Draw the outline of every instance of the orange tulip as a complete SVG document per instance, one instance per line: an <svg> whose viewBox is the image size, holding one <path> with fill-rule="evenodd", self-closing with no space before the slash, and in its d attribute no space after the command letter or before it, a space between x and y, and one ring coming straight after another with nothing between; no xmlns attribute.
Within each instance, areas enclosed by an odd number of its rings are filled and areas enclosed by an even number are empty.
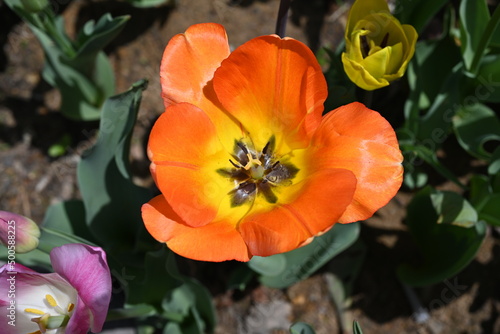
<svg viewBox="0 0 500 334"><path fill-rule="evenodd" d="M289 38L282 39L274 35L258 37L247 42L231 53L224 28L216 24L197 24L173 38L166 47L161 66L161 84L166 110L159 118L151 131L148 148L152 174L161 194L143 206L142 213L146 228L156 240L166 243L171 250L188 258L207 261L239 260L248 261L253 255L267 256L292 250L303 245L332 227L336 222L348 223L368 218L394 196L402 182L402 157L394 131L383 117L359 103L353 103L339 108L322 117L323 103L327 95L327 86L320 67L313 54L304 44Z"/></svg>

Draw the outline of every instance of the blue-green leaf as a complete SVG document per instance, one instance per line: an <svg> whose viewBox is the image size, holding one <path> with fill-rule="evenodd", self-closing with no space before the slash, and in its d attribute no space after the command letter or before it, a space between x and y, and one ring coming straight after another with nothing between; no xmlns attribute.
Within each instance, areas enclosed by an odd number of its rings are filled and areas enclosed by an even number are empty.
<svg viewBox="0 0 500 334"><path fill-rule="evenodd" d="M410 24L420 33L427 24L435 15L448 1L446 0L422 0L418 1L410 0L400 0L396 2L396 6L395 13L403 24Z"/></svg>
<svg viewBox="0 0 500 334"><path fill-rule="evenodd" d="M473 259L486 234L486 225L484 221L477 221L470 227L463 227L453 223L459 217L473 217L475 213L473 207L468 205L467 201L456 194L448 192L439 192L427 187L415 195L408 207L406 221L413 238L422 255L422 260L417 263L405 263L399 266L398 271L399 278L408 285L419 286L434 284L457 274ZM439 224L440 221L452 222L447 224ZM447 205L442 205L445 201Z"/></svg>
<svg viewBox="0 0 500 334"><path fill-rule="evenodd" d="M494 111L485 105L477 103L472 105L462 105L453 119L453 125L458 140L461 146L468 152L475 157L486 160L490 160L493 154L489 152L483 147L487 142L492 141L500 142L500 122Z"/></svg>
<svg viewBox="0 0 500 334"><path fill-rule="evenodd" d="M354 320L353 323L353 334L363 334L361 327L358 322Z"/></svg>
<svg viewBox="0 0 500 334"><path fill-rule="evenodd" d="M351 224L336 224L332 229L321 236L315 238L311 243L307 245L292 251L267 257L260 257L256 256L251 259L248 266L260 274L260 281L265 285L276 288L283 288L308 277L328 261L354 243L358 237L359 233L359 223L353 223Z"/></svg>
<svg viewBox="0 0 500 334"><path fill-rule="evenodd" d="M303 322L296 322L298 323L294 323L290 328L290 333L293 334L315 334L315 332L313 328L308 324Z"/></svg>
<svg viewBox="0 0 500 334"><path fill-rule="evenodd" d="M140 215L142 204L146 203L152 196L147 189L136 186L132 181L128 162L130 141L140 102L142 92L146 87L146 81L142 81L135 84L129 91L115 96L107 100L103 108L99 131L99 135L95 146L84 155L78 166L77 173L78 179L86 214L86 222L96 239L111 248L131 247L139 238L147 236Z"/></svg>
<svg viewBox="0 0 500 334"><path fill-rule="evenodd" d="M462 0L460 4L460 9L459 9L461 24L461 45L463 58L467 69L470 69L472 64L473 59L476 52L482 36L490 19L490 14L485 0Z"/></svg>

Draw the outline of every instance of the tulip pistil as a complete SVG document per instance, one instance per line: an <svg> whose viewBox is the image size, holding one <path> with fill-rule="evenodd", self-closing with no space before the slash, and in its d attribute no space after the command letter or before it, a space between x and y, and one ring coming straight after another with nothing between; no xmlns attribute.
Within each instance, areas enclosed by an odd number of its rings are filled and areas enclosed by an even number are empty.
<svg viewBox="0 0 500 334"><path fill-rule="evenodd" d="M273 152L275 144L273 136L261 151L259 152L239 141L235 145L234 153L232 156L236 162L231 159L229 161L234 168L224 168L218 170L219 174L229 178L234 183L235 187L230 193L232 206L239 206L252 201L257 194L262 194L268 203L277 203L277 196L274 194L273 187L290 185L298 170L296 167L288 163L283 163L277 160Z"/></svg>

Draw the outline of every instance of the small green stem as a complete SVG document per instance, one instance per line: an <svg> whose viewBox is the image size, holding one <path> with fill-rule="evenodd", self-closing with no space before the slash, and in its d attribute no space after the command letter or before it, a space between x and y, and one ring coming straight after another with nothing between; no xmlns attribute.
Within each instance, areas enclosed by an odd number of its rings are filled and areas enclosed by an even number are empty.
<svg viewBox="0 0 500 334"><path fill-rule="evenodd" d="M500 21L500 6L497 6L485 29L478 46L475 51L473 60L471 64L470 71L471 73L476 74L478 66L493 35Z"/></svg>
<svg viewBox="0 0 500 334"><path fill-rule="evenodd" d="M93 243L87 240L74 235L68 234L67 233L52 229L45 227L41 227L41 230L46 233L49 234L68 240L68 242L75 243L81 243L92 246L98 246Z"/></svg>

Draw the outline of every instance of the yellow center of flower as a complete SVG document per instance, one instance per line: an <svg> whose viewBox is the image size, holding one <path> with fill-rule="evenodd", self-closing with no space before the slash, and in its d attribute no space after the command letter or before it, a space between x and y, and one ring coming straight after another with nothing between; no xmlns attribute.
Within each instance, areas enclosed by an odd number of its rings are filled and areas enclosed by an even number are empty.
<svg viewBox="0 0 500 334"><path fill-rule="evenodd" d="M285 163L278 161L274 154L275 139L272 137L260 152L245 144L241 141L237 141L234 149L234 153L229 161L232 165L232 168L225 168L217 170L220 174L230 179L234 184L234 189L230 192L231 198L231 207L239 206L251 201L258 195L262 194L268 203L277 203L277 197L273 191L273 187L290 185L298 170L295 166L289 163Z"/></svg>
<svg viewBox="0 0 500 334"><path fill-rule="evenodd" d="M40 315L40 317L35 317L31 318L31 321L36 323L39 327L39 330L27 334L41 334L45 333L49 329L54 329L61 328L66 326L70 318L70 314L74 308L74 303L69 303L65 310L59 306L55 298L48 294L45 296L45 300L55 312L58 315L51 315L51 314L38 309L32 308L26 308L24 311L31 314Z"/></svg>

